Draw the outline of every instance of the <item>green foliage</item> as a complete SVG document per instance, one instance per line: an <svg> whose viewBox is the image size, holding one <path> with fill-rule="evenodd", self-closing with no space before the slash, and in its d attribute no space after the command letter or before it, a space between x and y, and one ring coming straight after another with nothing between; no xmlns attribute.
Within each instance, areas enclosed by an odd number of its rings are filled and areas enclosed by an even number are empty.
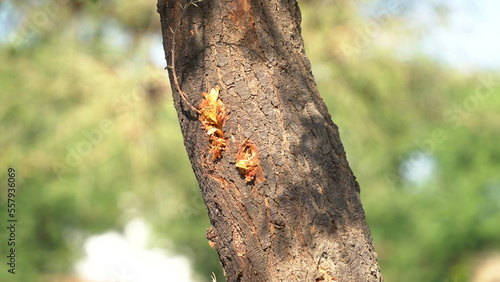
<svg viewBox="0 0 500 282"><path fill-rule="evenodd" d="M320 2L303 6L303 36L317 82L334 120L338 124L349 161L361 187L361 194L368 222L371 228L383 275L387 281L469 281L477 259L485 253L500 252L500 235L498 229L500 202L500 186L497 138L499 129L497 108L500 102L500 78L498 74L485 72L462 73L438 64L415 52L413 56L403 60L393 55L398 53L398 45L388 47L377 43L382 39L395 41L402 39L393 25L401 23L397 14L390 13L382 25L375 19L360 21L352 6L346 3L331 9L338 9L338 14L350 14L340 20L326 19L327 25L320 24L325 17L318 16L327 4ZM426 157L436 163L430 179L415 183L402 170L405 165L409 171L416 171L418 161Z"/></svg>
<svg viewBox="0 0 500 282"><path fill-rule="evenodd" d="M183 146L176 114L171 101L166 71L152 64L147 53L152 37L159 39L159 20L154 3L147 1L43 1L38 10L28 6L27 1L13 1L3 4L16 18L12 37L7 37L0 46L0 119L0 165L5 177L8 166L17 169L17 216L20 221L17 232L19 273L16 281L53 281L52 276L71 273L73 263L83 255L82 245L85 238L112 229L120 230L127 221L138 216L145 218L155 229L153 245L173 249L191 257L202 281L209 281L211 271L216 272L219 282L223 280L216 253L208 246L204 233L209 224L204 205ZM303 15L303 34L318 86L340 131L350 163L360 183L364 207L386 281L465 281L471 277L475 260L484 253L500 250L500 192L500 152L496 140L499 133L500 79L493 72L462 73L436 63L422 55L396 56L398 44L383 44L379 42L416 41L399 14L392 11L376 20L363 18L351 1L308 1L301 4ZM423 158L435 163L430 178L412 182L402 167L412 172ZM0 263L0 281L12 281L5 264ZM0 233L0 254L7 253L6 232ZM0 219L4 223L6 199L2 191ZM48 11L46 21L42 21L37 11Z"/></svg>
<svg viewBox="0 0 500 282"><path fill-rule="evenodd" d="M0 163L5 175L8 167L13 167L18 171L17 208L18 227L17 234L18 275L8 274L5 262L0 265L0 281L49 281L62 274L71 275L74 262L83 256L83 239L113 229L121 230L128 220L138 216L146 218L158 230L151 244L191 255L196 267L208 282L212 270L222 276L216 253L207 244L204 234L209 225L206 211L183 146L176 114L169 96L168 77L163 69L152 64L140 42L150 42L151 28L159 38L155 5L143 0L151 16L155 13L155 22L143 27L128 21L137 3L128 3L129 11L105 3L83 4L75 11L74 2L64 2L50 18L52 24L64 22L65 27L60 30L40 28L30 21L34 11L18 2L18 8L26 17L27 27L37 32L33 38L18 38L5 42L0 50L0 82L2 89L0 112L2 124ZM114 21L121 28L125 35L113 34L108 36L126 36L126 28L132 26L142 30L135 35L138 43L131 49L117 47L111 38L102 37L108 20ZM105 20L94 5L113 10L107 12L115 18ZM1 231L0 253L7 254L6 233ZM2 191L2 223L5 216L5 195Z"/></svg>

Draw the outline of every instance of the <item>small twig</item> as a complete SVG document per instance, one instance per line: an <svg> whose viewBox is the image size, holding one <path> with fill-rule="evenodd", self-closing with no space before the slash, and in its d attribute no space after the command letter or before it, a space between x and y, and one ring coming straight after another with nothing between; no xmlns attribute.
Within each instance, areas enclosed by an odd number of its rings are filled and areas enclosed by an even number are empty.
<svg viewBox="0 0 500 282"><path fill-rule="evenodd" d="M218 282L215 280L217 280L216 276L214 272L212 272L211 275L212 282Z"/></svg>
<svg viewBox="0 0 500 282"><path fill-rule="evenodd" d="M172 33L172 38L171 59L171 63L169 67L172 71L173 78L176 88L184 102L194 111L199 114L201 114L200 110L193 106L187 99L188 95L184 92L181 89L178 81L178 77L176 72L175 63L176 35L180 27L185 13L188 7L191 5L198 7L196 4L203 1L201 0L191 0L186 4L184 6L180 5L182 11L180 15L179 21L173 30L170 26L169 28Z"/></svg>

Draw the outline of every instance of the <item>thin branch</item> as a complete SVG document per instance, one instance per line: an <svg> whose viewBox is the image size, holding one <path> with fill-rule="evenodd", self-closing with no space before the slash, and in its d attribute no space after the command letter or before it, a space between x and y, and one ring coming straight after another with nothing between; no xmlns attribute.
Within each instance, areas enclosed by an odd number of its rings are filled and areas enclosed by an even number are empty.
<svg viewBox="0 0 500 282"><path fill-rule="evenodd" d="M191 5L198 7L197 4L203 1L201 0L191 0L183 6L180 3L181 12L178 24L177 24L173 30L170 26L169 28L172 33L172 40L171 59L171 63L169 67L172 71L173 78L176 88L184 102L194 111L199 114L202 113L187 100L188 96L186 93L181 90L178 80L178 78L175 65L176 35L180 27L187 8Z"/></svg>

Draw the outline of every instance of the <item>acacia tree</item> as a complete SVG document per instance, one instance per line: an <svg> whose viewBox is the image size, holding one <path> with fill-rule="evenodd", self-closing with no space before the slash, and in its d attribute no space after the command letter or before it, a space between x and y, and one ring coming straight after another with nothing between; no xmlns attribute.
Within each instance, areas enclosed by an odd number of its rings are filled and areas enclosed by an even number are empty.
<svg viewBox="0 0 500 282"><path fill-rule="evenodd" d="M175 105L180 123L186 149L208 210L211 223L207 235L210 245L217 250L227 281L383 281L360 199L359 186L349 166L338 132L317 89L304 48L300 27L301 17L296 0L208 0L202 1L159 0L158 5L163 35L163 41Z"/></svg>

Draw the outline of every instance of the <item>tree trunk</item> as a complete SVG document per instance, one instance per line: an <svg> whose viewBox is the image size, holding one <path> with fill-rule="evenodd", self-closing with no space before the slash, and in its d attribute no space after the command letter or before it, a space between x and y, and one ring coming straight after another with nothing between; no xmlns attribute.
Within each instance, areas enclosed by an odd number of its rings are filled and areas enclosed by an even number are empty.
<svg viewBox="0 0 500 282"><path fill-rule="evenodd" d="M158 6L173 95L187 151L202 192L212 225L207 232L209 243L217 250L227 281L383 281L359 196L359 186L348 164L336 125L332 121L315 83L304 49L300 26L301 16L296 0L207 0L184 7L188 3L172 0L159 0ZM191 108L181 96L180 89L186 93L186 100L197 109ZM173 78L177 75L179 88Z"/></svg>

